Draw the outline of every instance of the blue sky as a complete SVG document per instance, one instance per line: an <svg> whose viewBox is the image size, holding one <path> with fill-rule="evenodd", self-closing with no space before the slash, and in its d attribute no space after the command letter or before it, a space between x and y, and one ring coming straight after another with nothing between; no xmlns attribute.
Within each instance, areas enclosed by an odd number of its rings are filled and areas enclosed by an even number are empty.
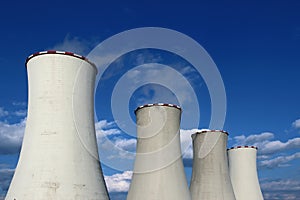
<svg viewBox="0 0 300 200"><path fill-rule="evenodd" d="M103 2L95 1L75 2L2 2L0 9L1 32L0 79L0 200L5 194L16 164L26 122L27 96L27 78L24 64L27 56L35 52L50 49L64 50L86 55L102 41L120 32L139 27L161 27L175 30L188 35L204 47L216 64L224 82L227 99L227 111L224 129L230 133L228 146L239 144L244 145L255 145L259 147L258 163L260 180L265 199L300 199L300 157L299 153L300 143L300 116L299 102L300 70L300 2L295 0L287 1L236 1L182 2L178 1L158 2ZM189 62L171 53L159 50L147 49L128 53L111 64L105 73L107 78L100 80L96 94L97 128L99 146L101 143L101 135L105 134L122 148L134 152L136 139L123 133L116 124L110 110L111 96L114 86L121 76L137 65L155 61L172 67L177 70L187 66L192 69ZM189 118L182 119L182 128L186 135L193 133L192 129L208 127L210 116L210 100L207 88L201 76L191 72L188 80L197 92L201 113L201 120L198 127L191 127L184 122ZM137 105L154 101L169 101L176 104L176 94L172 94L168 89L157 85L148 85L137 89L130 100L129 109L134 120L133 110ZM103 170L111 189L112 199L124 199L126 187L122 188L117 181L123 181L129 186L130 172L117 171L103 165ZM186 162L186 174L189 179L192 170Z"/></svg>

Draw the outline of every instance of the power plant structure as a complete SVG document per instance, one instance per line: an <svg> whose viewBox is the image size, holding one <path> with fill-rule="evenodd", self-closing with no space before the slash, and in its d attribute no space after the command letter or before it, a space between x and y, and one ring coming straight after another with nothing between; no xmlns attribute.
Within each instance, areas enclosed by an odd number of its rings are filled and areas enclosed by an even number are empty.
<svg viewBox="0 0 300 200"><path fill-rule="evenodd" d="M132 180L128 194L127 200L191 200L183 164L180 143L180 128L181 108L172 104L146 104L148 105L138 107L135 111L137 123L137 148Z"/></svg>
<svg viewBox="0 0 300 200"><path fill-rule="evenodd" d="M190 189L192 200L235 200L235 195L231 183L229 175L227 153L227 141L228 133L223 131L215 130L206 131L198 132L192 135L193 143L193 163L192 176L191 180ZM206 141L216 141L211 143L204 142Z"/></svg>
<svg viewBox="0 0 300 200"><path fill-rule="evenodd" d="M15 172L5 199L10 200L110 200L103 175L99 159L94 120L94 93L97 70L96 66L84 57L73 53L61 51L45 51L33 54L27 58L26 63L28 78L28 111L26 127L19 159ZM137 147L131 183L126 200L264 200L259 184L256 165L257 148L253 146L241 146L233 147L227 150L228 133L220 130L206 130L192 134L193 146L193 164L190 188L188 186L182 158L180 139L180 132L181 108L175 104L156 103L140 106L135 110L137 125Z"/></svg>
<svg viewBox="0 0 300 200"><path fill-rule="evenodd" d="M257 172L256 157L257 151L257 147L253 146L239 146L228 149L229 169L231 181L233 188L235 194L236 200L263 200L263 196L260 187Z"/></svg>
<svg viewBox="0 0 300 200"><path fill-rule="evenodd" d="M94 123L94 90L97 71L96 67L84 57L69 52L53 51L47 51L34 54L28 57L26 61L29 88L28 113L26 127L19 160L10 186L5 200L41 200L60 199L69 200L73 199L82 200L107 200L109 199L99 160L97 144Z"/></svg>

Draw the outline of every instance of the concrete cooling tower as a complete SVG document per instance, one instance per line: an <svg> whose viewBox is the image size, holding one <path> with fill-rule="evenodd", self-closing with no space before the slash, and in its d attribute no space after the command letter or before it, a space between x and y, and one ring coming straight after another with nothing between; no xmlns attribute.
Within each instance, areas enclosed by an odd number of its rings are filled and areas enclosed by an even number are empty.
<svg viewBox="0 0 300 200"><path fill-rule="evenodd" d="M193 152L194 152L192 176L190 188L192 200L235 200L234 194L229 175L227 154L226 150L228 133L222 131L214 130L209 131L204 131L196 133L192 135L193 141Z"/></svg>
<svg viewBox="0 0 300 200"><path fill-rule="evenodd" d="M135 112L137 121L137 151L132 180L128 194L127 200L191 200L182 160L180 145L180 126L181 108L172 104L149 104L137 108Z"/></svg>
<svg viewBox="0 0 300 200"><path fill-rule="evenodd" d="M233 147L228 150L230 176L232 184L236 198L236 200L263 200L263 196L260 187L258 179L256 161L257 147L251 146L236 146L238 147Z"/></svg>
<svg viewBox="0 0 300 200"><path fill-rule="evenodd" d="M94 120L94 88L97 71L96 67L83 57L69 52L49 51L37 53L29 56L26 62L28 75L29 92L28 113L26 128L19 160L5 200L88 200L109 200L98 156L98 152L95 133Z"/></svg>

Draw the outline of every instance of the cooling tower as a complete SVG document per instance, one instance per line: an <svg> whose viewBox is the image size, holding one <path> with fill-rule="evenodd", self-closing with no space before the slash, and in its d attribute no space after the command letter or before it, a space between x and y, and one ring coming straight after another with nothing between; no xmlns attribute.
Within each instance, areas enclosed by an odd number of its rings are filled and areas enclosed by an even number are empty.
<svg viewBox="0 0 300 200"><path fill-rule="evenodd" d="M69 52L49 51L37 53L29 56L26 62L29 88L28 113L26 127L21 151L18 163L7 195L6 200L89 200L108 200L108 196L98 156L98 152L95 133L94 120L94 87L97 70L95 66L83 57Z"/></svg>
<svg viewBox="0 0 300 200"><path fill-rule="evenodd" d="M257 151L257 147L251 146L237 146L232 148L228 150L229 166L230 176L235 195L237 200L263 200L263 196L260 187L257 174L256 157Z"/></svg>
<svg viewBox="0 0 300 200"><path fill-rule="evenodd" d="M193 167L191 183L190 187L191 195L193 200L235 200L234 194L229 175L227 154L226 149L228 133L222 131L214 130L209 131L204 131L196 133L192 135L193 141L193 151L194 155L193 162ZM209 143L206 141L214 141L216 142Z"/></svg>
<svg viewBox="0 0 300 200"><path fill-rule="evenodd" d="M150 104L138 107L135 112L137 121L137 152L134 166L134 170L130 188L128 193L127 200L191 200L190 195L185 174L181 155L180 142L180 127L181 108L172 104Z"/></svg>

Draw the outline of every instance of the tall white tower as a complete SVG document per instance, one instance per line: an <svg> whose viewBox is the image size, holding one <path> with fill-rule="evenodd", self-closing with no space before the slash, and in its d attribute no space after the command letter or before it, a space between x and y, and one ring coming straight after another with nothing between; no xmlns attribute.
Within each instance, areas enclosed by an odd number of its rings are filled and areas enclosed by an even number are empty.
<svg viewBox="0 0 300 200"><path fill-rule="evenodd" d="M33 54L26 60L29 88L28 113L25 133L19 160L17 167L5 200L92 200L109 200L99 160L96 139L94 123L94 88L97 71L96 67L84 57L69 52L51 51L46 51Z"/></svg>
<svg viewBox="0 0 300 200"><path fill-rule="evenodd" d="M127 200L191 200L182 160L180 144L180 127L181 108L172 104L149 104L137 108L135 112L137 120L137 151L133 175L127 198Z"/></svg>
<svg viewBox="0 0 300 200"><path fill-rule="evenodd" d="M258 179L256 161L257 147L253 146L236 146L238 147L233 147L228 150L230 176L234 191L237 200L263 200L263 196L260 187Z"/></svg>
<svg viewBox="0 0 300 200"><path fill-rule="evenodd" d="M234 194L229 175L227 154L226 150L228 133L223 131L213 130L209 131L203 131L196 133L192 135L193 141L193 150L194 154L193 163L193 169L191 183L190 187L191 195L193 200L235 200ZM208 142L212 140L212 143Z"/></svg>

